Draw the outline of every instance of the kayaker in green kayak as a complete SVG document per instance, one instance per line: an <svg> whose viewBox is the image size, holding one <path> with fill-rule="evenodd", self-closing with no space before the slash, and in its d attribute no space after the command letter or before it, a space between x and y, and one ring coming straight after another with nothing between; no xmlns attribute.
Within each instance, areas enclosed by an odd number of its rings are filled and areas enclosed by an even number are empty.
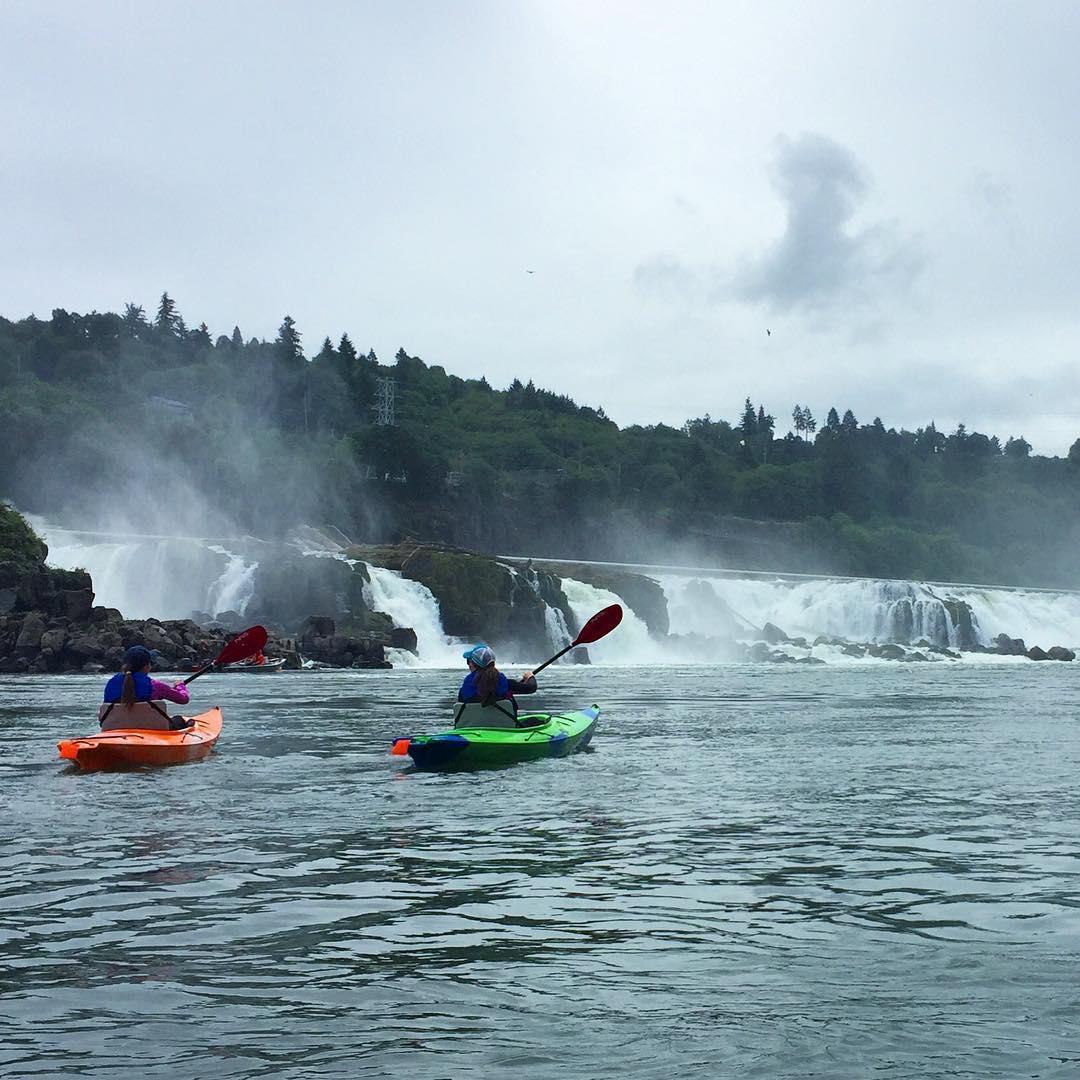
<svg viewBox="0 0 1080 1080"><path fill-rule="evenodd" d="M458 694L458 701L465 703L478 702L488 707L496 701L511 701L516 714L517 706L514 695L536 693L537 683L532 671L525 673L520 680L510 679L496 668L494 651L485 643L479 643L462 653L469 666L469 674L465 677Z"/></svg>

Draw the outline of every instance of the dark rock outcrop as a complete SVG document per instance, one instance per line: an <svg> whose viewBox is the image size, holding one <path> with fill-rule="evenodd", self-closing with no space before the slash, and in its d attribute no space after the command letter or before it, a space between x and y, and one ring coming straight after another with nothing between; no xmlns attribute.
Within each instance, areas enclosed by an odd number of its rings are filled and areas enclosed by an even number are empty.
<svg viewBox="0 0 1080 1080"><path fill-rule="evenodd" d="M1003 633L998 635L994 639L993 651L1003 655L1026 655L1027 649L1024 640L1018 638L1014 639Z"/></svg>
<svg viewBox="0 0 1080 1080"><path fill-rule="evenodd" d="M965 601L952 597L947 597L941 601L957 633L956 646L962 651L974 651L978 646L978 633L977 622L969 604Z"/></svg>
<svg viewBox="0 0 1080 1080"><path fill-rule="evenodd" d="M1053 646L1047 652L1047 657L1052 660L1061 661L1074 661L1076 655L1074 651L1062 646Z"/></svg>
<svg viewBox="0 0 1080 1080"><path fill-rule="evenodd" d="M298 644L300 651L309 658L322 663L340 667L377 668L388 668L392 666L386 659L382 643L375 640L355 637L351 635L338 633L334 620L327 616L317 616L306 619L298 634Z"/></svg>
<svg viewBox="0 0 1080 1080"><path fill-rule="evenodd" d="M1048 654L1038 646L1033 646L1028 649L1026 654L1028 658L1034 661L1043 661L1049 659Z"/></svg>

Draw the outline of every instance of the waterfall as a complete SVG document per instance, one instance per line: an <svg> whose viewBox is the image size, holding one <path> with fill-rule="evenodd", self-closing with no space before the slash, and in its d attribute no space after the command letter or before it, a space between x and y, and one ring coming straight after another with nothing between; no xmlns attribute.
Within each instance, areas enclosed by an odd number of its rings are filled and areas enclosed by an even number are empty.
<svg viewBox="0 0 1080 1080"><path fill-rule="evenodd" d="M443 632L439 605L431 591L421 583L405 578L398 572L366 563L371 583L365 588L366 598L371 608L389 615L397 627L412 627L417 636L417 658L403 651L395 657L396 661L431 667L459 667L463 665L461 645Z"/></svg>
<svg viewBox="0 0 1080 1080"><path fill-rule="evenodd" d="M553 652L557 652L572 642L573 638L566 624L562 611L545 604L545 620L549 643Z"/></svg>
<svg viewBox="0 0 1080 1080"><path fill-rule="evenodd" d="M627 665L646 665L664 661L664 651L661 645L652 639L644 622L615 594L607 590L569 578L562 578L562 587L575 617L581 625L603 608L618 603L623 606L624 615L620 625L610 636L588 646L590 659L595 663Z"/></svg>
<svg viewBox="0 0 1080 1080"><path fill-rule="evenodd" d="M977 644L990 645L998 634L1024 638L1029 645L1080 645L1080 594L1057 593L865 579L806 579L701 575L697 577L653 574L667 597L671 632L753 640L767 621L794 637L805 637L809 642L821 634L858 642L889 642L914 643L924 639L935 645L957 649L961 644L961 629L949 607L954 600L969 605L972 617L972 634Z"/></svg>
<svg viewBox="0 0 1080 1080"><path fill-rule="evenodd" d="M248 562L241 556L234 554L219 546L210 545L210 550L224 556L228 561L219 578L211 584L207 591L205 605L202 610L214 615L230 611L243 614L254 593L254 577L259 564L255 561Z"/></svg>

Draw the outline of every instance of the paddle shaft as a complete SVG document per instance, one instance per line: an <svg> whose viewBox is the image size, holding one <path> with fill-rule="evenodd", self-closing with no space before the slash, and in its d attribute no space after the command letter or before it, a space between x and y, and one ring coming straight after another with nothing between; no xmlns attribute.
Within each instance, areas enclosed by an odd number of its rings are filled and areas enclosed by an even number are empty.
<svg viewBox="0 0 1080 1080"><path fill-rule="evenodd" d="M217 666L217 661L213 661L195 672L185 679L181 680L181 684L186 686L202 675L213 669Z"/></svg>
<svg viewBox="0 0 1080 1080"><path fill-rule="evenodd" d="M545 668L560 658L572 649L576 647L579 643L575 640L552 657L534 669L533 670L533 675L539 674Z"/></svg>

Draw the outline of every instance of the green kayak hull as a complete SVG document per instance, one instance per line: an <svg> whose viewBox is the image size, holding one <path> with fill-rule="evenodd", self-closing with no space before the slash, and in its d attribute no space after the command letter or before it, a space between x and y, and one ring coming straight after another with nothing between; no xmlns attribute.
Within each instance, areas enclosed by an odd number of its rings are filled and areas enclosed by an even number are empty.
<svg viewBox="0 0 1080 1080"><path fill-rule="evenodd" d="M562 714L532 713L519 715L516 728L461 727L441 733L395 740L394 753L409 755L418 769L433 770L477 769L502 766L546 758L566 756L584 749L590 742L598 722L599 706L593 706Z"/></svg>

